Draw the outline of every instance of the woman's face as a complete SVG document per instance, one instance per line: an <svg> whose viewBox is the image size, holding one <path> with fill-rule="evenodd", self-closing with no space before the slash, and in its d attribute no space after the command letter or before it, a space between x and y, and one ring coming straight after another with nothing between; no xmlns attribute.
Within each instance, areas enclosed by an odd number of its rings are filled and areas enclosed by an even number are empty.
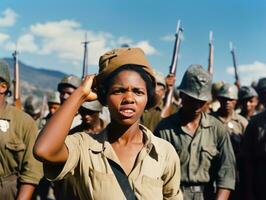
<svg viewBox="0 0 266 200"><path fill-rule="evenodd" d="M111 85L107 94L107 104L110 111L111 116L112 120L114 120L118 123L124 125L131 125L137 122L140 118L146 106L148 100L147 93L146 83L142 78L137 72L128 70L124 70L117 74L112 80Z"/></svg>

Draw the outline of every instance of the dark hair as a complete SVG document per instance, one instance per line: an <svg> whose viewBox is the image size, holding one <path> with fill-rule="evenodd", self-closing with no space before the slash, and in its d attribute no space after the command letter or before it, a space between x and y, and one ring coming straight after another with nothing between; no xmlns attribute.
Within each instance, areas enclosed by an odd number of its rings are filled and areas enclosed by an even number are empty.
<svg viewBox="0 0 266 200"><path fill-rule="evenodd" d="M8 82L4 79L1 77L0 78L0 83L5 83L7 85L7 89L5 93L3 93L7 96L11 96L10 86Z"/></svg>
<svg viewBox="0 0 266 200"><path fill-rule="evenodd" d="M101 104L106 105L106 100L107 94L113 82L113 80L120 72L125 71L133 71L138 73L144 81L146 85L147 91L148 101L146 107L146 109L149 109L156 105L158 102L158 97L156 93L155 92L155 87L151 77L150 76L141 66L137 65L128 64L121 67L120 67L114 71L98 85L97 90L98 100L99 100Z"/></svg>

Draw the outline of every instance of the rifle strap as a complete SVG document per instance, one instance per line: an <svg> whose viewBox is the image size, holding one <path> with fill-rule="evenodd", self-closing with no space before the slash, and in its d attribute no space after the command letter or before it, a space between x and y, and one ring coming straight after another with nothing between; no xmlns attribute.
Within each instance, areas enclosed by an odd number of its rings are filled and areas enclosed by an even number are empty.
<svg viewBox="0 0 266 200"><path fill-rule="evenodd" d="M127 200L135 200L137 199L132 189L128 180L128 178L123 169L115 162L109 159L107 159L117 180Z"/></svg>

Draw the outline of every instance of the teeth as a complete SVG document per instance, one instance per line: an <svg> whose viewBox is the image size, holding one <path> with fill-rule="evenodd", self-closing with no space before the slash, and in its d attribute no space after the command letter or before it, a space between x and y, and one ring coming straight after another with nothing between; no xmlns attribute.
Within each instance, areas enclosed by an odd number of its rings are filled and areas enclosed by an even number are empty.
<svg viewBox="0 0 266 200"><path fill-rule="evenodd" d="M131 110L123 110L123 112L128 113L133 113L133 111Z"/></svg>

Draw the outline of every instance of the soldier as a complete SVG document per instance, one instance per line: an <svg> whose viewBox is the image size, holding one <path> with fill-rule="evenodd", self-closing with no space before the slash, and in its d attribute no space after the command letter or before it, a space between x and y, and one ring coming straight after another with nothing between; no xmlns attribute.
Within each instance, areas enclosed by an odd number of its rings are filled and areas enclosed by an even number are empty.
<svg viewBox="0 0 266 200"><path fill-rule="evenodd" d="M81 107L79 109L79 114L80 114L82 119L82 123L76 127L72 129L71 129L69 134L73 134L79 132L85 132L88 134L96 134L100 132L104 127L105 129L105 124L103 120L99 117L101 116L99 115L102 110L102 106L103 107L98 100L94 100L96 101L87 102L83 103Z"/></svg>
<svg viewBox="0 0 266 200"><path fill-rule="evenodd" d="M259 104L258 108L259 108L258 112L263 112L261 111L265 110L265 103L264 103L266 99L265 89L266 85L266 78L261 78L258 82L257 87L256 85L256 90L258 94L259 98Z"/></svg>
<svg viewBox="0 0 266 200"><path fill-rule="evenodd" d="M238 96L238 90L237 86L233 84L225 83L220 89L217 94L217 98L221 105L217 112L213 113L212 114L224 124L226 128L228 128L230 135L231 142L233 147L236 159L236 182L235 191L231 193L230 199L235 200L241 199L240 186L240 179L239 174L242 161L241 155L242 153L241 144L242 146L242 139L248 122L244 117L240 115L235 112L235 107L237 102Z"/></svg>
<svg viewBox="0 0 266 200"><path fill-rule="evenodd" d="M32 117L36 122L38 125L38 119L40 118L41 114L41 108L42 104L40 100L35 96L30 95L30 96L27 97L24 104L24 111Z"/></svg>
<svg viewBox="0 0 266 200"><path fill-rule="evenodd" d="M256 108L258 104L258 95L256 91L253 87L249 86L242 86L239 91L238 97L239 101L239 103L241 110L240 114L248 120L250 120L252 116L256 114Z"/></svg>
<svg viewBox="0 0 266 200"><path fill-rule="evenodd" d="M182 102L182 106L178 112L162 120L157 127L154 134L157 135L173 144L180 158L181 168L181 188L183 192L184 200L194 200L229 199L230 191L234 189L235 181L235 158L229 136L228 131L221 122L212 116L203 112L208 101L211 100L211 75L199 65L191 65L185 73L179 87L180 95ZM214 181L217 187L216 194L216 198L214 192L213 183Z"/></svg>
<svg viewBox="0 0 266 200"><path fill-rule="evenodd" d="M70 95L74 92L76 88L78 88L81 82L81 79L74 75L67 75L63 77L63 78L58 85L57 89L60 94L60 98L61 104L62 105ZM74 119L72 123L71 128L73 128L80 124L81 124L81 117L77 112Z"/></svg>
<svg viewBox="0 0 266 200"><path fill-rule="evenodd" d="M266 110L252 117L246 129L243 141L244 153L244 171L243 176L244 180L243 199L248 200L265 200L265 196L266 186L265 182L266 178L266 171L265 173L266 165L266 147L265 149L266 143ZM266 78L261 78L258 83L258 91L260 98L261 104L262 102L265 108L266 105Z"/></svg>
<svg viewBox="0 0 266 200"><path fill-rule="evenodd" d="M55 92L51 92L48 96L47 102L48 104L48 114L44 117L41 119L39 126L39 129L42 129L46 123L52 116L60 106L61 103L60 98L60 93L56 91Z"/></svg>
<svg viewBox="0 0 266 200"><path fill-rule="evenodd" d="M9 92L10 84L9 66L5 61L1 60L0 63L0 199L6 200L19 199L31 199L32 194L42 175L42 164L33 158L32 148L38 132L35 122L28 114L6 103L6 97Z"/></svg>
<svg viewBox="0 0 266 200"><path fill-rule="evenodd" d="M154 107L148 110L145 110L141 118L141 123L153 132L155 128L158 124L162 118L161 114L164 106L164 98L168 87L170 87L169 85L173 86L175 81L174 76L167 76L166 81L165 79L163 75L159 72L154 70L154 72L156 80L156 92L158 95L160 99L159 104ZM172 108L173 108L172 113L176 112L177 110L177 106L173 105Z"/></svg>
<svg viewBox="0 0 266 200"><path fill-rule="evenodd" d="M100 58L99 65L99 73L96 78L96 83L98 98L102 105L108 105L111 116L111 123L101 133L90 136L85 133L78 133L68 136L68 129L75 114L84 101L96 100L96 96L91 90L93 80L94 76L87 76L82 84L60 108L48 123L40 136L35 143L34 151L36 156L45 163L45 174L52 179L60 179L70 173L74 175L76 181L79 186L78 189L80 199L182 199L182 195L179 190L180 176L180 171L179 158L171 144L154 136L146 127L140 125L140 118L145 108L151 107L157 104L157 97L154 91L156 83L151 67L146 58L143 51L138 48L123 48L119 49L115 49L106 53Z"/></svg>

